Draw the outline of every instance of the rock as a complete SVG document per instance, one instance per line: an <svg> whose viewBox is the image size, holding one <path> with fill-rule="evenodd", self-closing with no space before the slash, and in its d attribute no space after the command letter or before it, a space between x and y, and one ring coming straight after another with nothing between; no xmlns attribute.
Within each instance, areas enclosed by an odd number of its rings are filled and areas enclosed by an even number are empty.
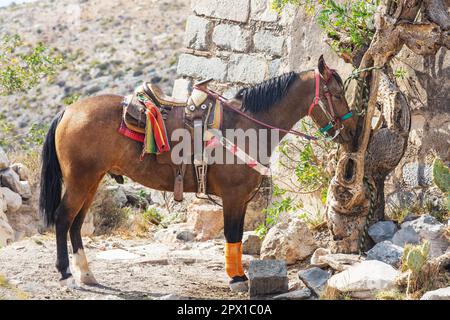
<svg viewBox="0 0 450 320"><path fill-rule="evenodd" d="M224 225L222 208L218 206L205 201L199 201L195 200L187 207L188 213L188 223L192 226L197 239L201 241L217 238L223 234L223 229Z"/></svg>
<svg viewBox="0 0 450 320"><path fill-rule="evenodd" d="M208 58L196 56L188 54L181 54L179 59L177 71L178 74L183 75L190 76L196 78L200 78L205 79L212 78L218 81L225 81L227 72L227 66L225 62L219 58Z"/></svg>
<svg viewBox="0 0 450 320"><path fill-rule="evenodd" d="M316 296L320 297L322 293L326 286L327 282L330 277L329 273L317 267L311 268L299 271L298 274L299 278L303 281L306 286L313 291Z"/></svg>
<svg viewBox="0 0 450 320"><path fill-rule="evenodd" d="M125 189L121 187L123 186L108 186L107 185L106 190L111 193L113 197L115 202L119 207L123 207L127 204L128 200L124 190Z"/></svg>
<svg viewBox="0 0 450 320"><path fill-rule="evenodd" d="M332 252L328 249L323 248L319 248L317 249L316 249L311 257L310 262L311 265L313 266L322 267L327 266L327 264L323 262L319 261L321 257L331 253Z"/></svg>
<svg viewBox="0 0 450 320"><path fill-rule="evenodd" d="M4 170L4 169L8 168L9 164L9 160L6 154L2 148L0 146L0 170Z"/></svg>
<svg viewBox="0 0 450 320"><path fill-rule="evenodd" d="M408 226L403 228L402 228L398 231L397 231L392 239L392 242L396 245L403 247L407 244L416 244L420 243L420 240L419 235L412 227Z"/></svg>
<svg viewBox="0 0 450 320"><path fill-rule="evenodd" d="M193 11L198 15L204 15L210 17L229 20L239 22L246 22L249 18L250 9L250 5L249 1L235 0L194 0L191 4Z"/></svg>
<svg viewBox="0 0 450 320"><path fill-rule="evenodd" d="M419 238L419 242L426 241L430 242L430 257L432 258L437 257L441 255L446 252L449 247L449 240L445 236L446 230L446 226L438 221L437 219L429 215L422 215L417 219L410 222L406 222L402 224L402 230L411 228L415 231Z"/></svg>
<svg viewBox="0 0 450 320"><path fill-rule="evenodd" d="M0 172L1 184L1 186L6 187L10 189L16 193L21 194L22 192L22 186L20 183L20 179L17 173L13 170L9 168Z"/></svg>
<svg viewBox="0 0 450 320"><path fill-rule="evenodd" d="M417 162L411 162L404 165L402 169L402 176L405 184L409 187L414 188L424 186L428 186L432 184L432 167L429 165L420 164Z"/></svg>
<svg viewBox="0 0 450 320"><path fill-rule="evenodd" d="M244 54L233 54L230 58L228 74L228 81L233 82L241 82L245 83L254 84L261 82L265 79L268 68L267 62L264 58L257 56L252 56Z"/></svg>
<svg viewBox="0 0 450 320"><path fill-rule="evenodd" d="M379 243L386 240L391 240L397 230L397 228L394 222L392 221L379 221L371 226L368 230L368 232L369 236L373 239L375 243Z"/></svg>
<svg viewBox="0 0 450 320"><path fill-rule="evenodd" d="M306 288L302 288L304 289L301 289L282 294L274 296L273 299L276 300L305 300L311 297L312 293L310 289Z"/></svg>
<svg viewBox="0 0 450 320"><path fill-rule="evenodd" d="M279 18L279 17L276 11L272 9L270 4L270 0L251 0L251 19L254 20L266 22L276 22Z"/></svg>
<svg viewBox="0 0 450 320"><path fill-rule="evenodd" d="M28 181L20 181L22 192L21 194L20 194L23 199L26 200L30 199L32 196L31 187Z"/></svg>
<svg viewBox="0 0 450 320"><path fill-rule="evenodd" d="M3 212L0 211L0 248L5 246L9 244L14 241L14 231L8 222L8 220L6 216Z"/></svg>
<svg viewBox="0 0 450 320"><path fill-rule="evenodd" d="M253 200L248 204L244 222L244 231L251 231L256 229L260 225L264 223L265 217L262 213L266 206L266 200L262 195L257 194Z"/></svg>
<svg viewBox="0 0 450 320"><path fill-rule="evenodd" d="M259 255L260 253L262 241L258 235L253 231L248 231L244 233L242 241L243 251L244 254Z"/></svg>
<svg viewBox="0 0 450 320"><path fill-rule="evenodd" d="M241 28L237 25L219 24L221 25L216 26L212 35L212 39L215 44L219 47L223 49L235 51L242 52L246 51L250 43L251 38L249 31Z"/></svg>
<svg viewBox="0 0 450 320"><path fill-rule="evenodd" d="M271 294L288 292L288 282L286 262L279 260L254 260L250 262L250 266L248 271L249 283L249 291L250 297L261 296Z"/></svg>
<svg viewBox="0 0 450 320"><path fill-rule="evenodd" d="M4 201L6 202L7 213L13 213L18 211L22 205L22 200L21 196L17 193L16 193L9 189L10 188L1 187L0 190L0 198L3 194Z"/></svg>
<svg viewBox="0 0 450 320"><path fill-rule="evenodd" d="M192 15L187 18L185 36L184 43L185 47L199 50L203 50L207 49L208 42L207 38L211 30L212 22L209 20Z"/></svg>
<svg viewBox="0 0 450 320"><path fill-rule="evenodd" d="M29 169L24 165L20 163L13 163L15 164L11 165L11 169L15 171L18 174L21 181L27 181L29 178Z"/></svg>
<svg viewBox="0 0 450 320"><path fill-rule="evenodd" d="M311 232L304 222L297 218L291 218L280 222L272 228L270 229L262 243L261 252L261 259L285 259L288 265L304 259L313 253L317 246Z"/></svg>
<svg viewBox="0 0 450 320"><path fill-rule="evenodd" d="M97 253L96 259L97 258L98 259L111 261L120 260L118 261L123 260L128 262L131 260L135 260L141 257L141 256L122 249L113 249L111 250L104 251Z"/></svg>
<svg viewBox="0 0 450 320"><path fill-rule="evenodd" d="M348 268L348 269L331 277L328 281L328 286L342 292L349 293L352 297L361 298L373 298L378 291L385 291L394 288L396 279L398 272L391 266L386 263L374 260L364 261Z"/></svg>
<svg viewBox="0 0 450 320"><path fill-rule="evenodd" d="M358 255L352 254L326 254L328 255L320 256L318 260L321 264L324 264L329 266L333 269L337 271L343 271L347 269L351 266L355 264L364 260L364 258Z"/></svg>
<svg viewBox="0 0 450 320"><path fill-rule="evenodd" d="M192 241L195 239L195 235L191 230L185 229L183 230L179 230L176 234L176 239L183 241Z"/></svg>
<svg viewBox="0 0 450 320"><path fill-rule="evenodd" d="M285 42L284 37L276 35L269 31L259 31L254 36L254 45L256 50L262 52L272 55L282 56L283 52L284 42Z"/></svg>
<svg viewBox="0 0 450 320"><path fill-rule="evenodd" d="M429 291L424 294L421 298L420 300L450 300L450 285L449 287L437 289L438 290Z"/></svg>
<svg viewBox="0 0 450 320"><path fill-rule="evenodd" d="M366 260L376 260L384 262L393 266L394 267L399 267L403 253L403 248L394 244L390 241L385 241L378 243L371 249L367 253Z"/></svg>

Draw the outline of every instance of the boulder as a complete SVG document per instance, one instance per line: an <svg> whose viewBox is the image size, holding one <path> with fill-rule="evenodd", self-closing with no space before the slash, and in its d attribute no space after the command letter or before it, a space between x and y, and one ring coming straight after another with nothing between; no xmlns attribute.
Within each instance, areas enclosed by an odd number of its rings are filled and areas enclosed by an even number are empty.
<svg viewBox="0 0 450 320"><path fill-rule="evenodd" d="M14 241L14 231L8 222L8 220L6 216L3 212L0 211L0 248L5 246Z"/></svg>
<svg viewBox="0 0 450 320"><path fill-rule="evenodd" d="M28 181L29 179L29 169L24 165L20 163L13 163L15 164L11 165L11 169L15 171L18 174L21 181Z"/></svg>
<svg viewBox="0 0 450 320"><path fill-rule="evenodd" d="M445 253L448 248L450 244L448 240L445 236L446 229L446 225L442 224L435 218L429 215L422 215L417 219L413 221L402 223L402 230L412 228L418 235L420 242L427 240L430 244L430 257L432 258L437 257Z"/></svg>
<svg viewBox="0 0 450 320"><path fill-rule="evenodd" d="M390 241L384 241L379 243L378 243L371 249L367 253L366 260L376 260L384 262L393 266L394 267L400 267L401 260L403 253L403 248L394 244Z"/></svg>
<svg viewBox="0 0 450 320"><path fill-rule="evenodd" d="M244 222L244 231L248 231L255 230L259 225L264 223L265 217L266 216L262 213L267 201L259 192L249 204L248 204Z"/></svg>
<svg viewBox="0 0 450 320"><path fill-rule="evenodd" d="M9 213L13 213L18 211L22 205L22 199L20 195L5 187L1 187L0 190L0 198L3 194L3 198L6 203L7 212Z"/></svg>
<svg viewBox="0 0 450 320"><path fill-rule="evenodd" d="M244 254L259 255L261 249L262 241L258 235L253 231L248 231L244 233L242 241L243 251Z"/></svg>
<svg viewBox="0 0 450 320"><path fill-rule="evenodd" d="M407 227L403 227L398 231L397 231L392 239L392 242L396 245L403 247L407 244L419 244L420 242L420 238L418 233L410 226L405 226Z"/></svg>
<svg viewBox="0 0 450 320"><path fill-rule="evenodd" d="M389 290L395 288L395 282L398 272L391 266L383 262L375 260L368 261L364 261L348 268L348 269L331 277L328 281L328 286L341 292L350 294L352 297L359 298L373 298L377 292Z"/></svg>
<svg viewBox="0 0 450 320"><path fill-rule="evenodd" d="M429 291L424 294L421 298L420 300L450 300L450 285L449 287L437 289L438 290Z"/></svg>
<svg viewBox="0 0 450 320"><path fill-rule="evenodd" d="M17 173L13 170L9 168L8 169L1 171L0 174L1 181L0 182L1 186L6 187L19 194L23 193L22 192L22 186L20 183L20 179Z"/></svg>
<svg viewBox="0 0 450 320"><path fill-rule="evenodd" d="M124 207L127 203L128 200L123 188L121 187L123 186L117 186L113 185L115 186L107 186L105 189L111 194L113 198L115 203L120 207Z"/></svg>
<svg viewBox="0 0 450 320"><path fill-rule="evenodd" d="M306 269L298 272L299 277L303 282L316 296L320 297L322 293L326 286L327 282L330 277L329 273L317 267Z"/></svg>
<svg viewBox="0 0 450 320"><path fill-rule="evenodd" d="M384 241L387 240L391 240L397 230L397 227L393 221L379 221L371 226L368 230L368 232L369 236L373 239L375 243L379 243Z"/></svg>
<svg viewBox="0 0 450 320"><path fill-rule="evenodd" d="M20 196L25 200L31 199L32 195L31 187L28 181L20 181L21 187L22 192L21 192Z"/></svg>
<svg viewBox="0 0 450 320"><path fill-rule="evenodd" d="M331 250L323 248L319 248L317 249L316 249L311 257L310 262L311 266L324 267L328 265L320 260L322 256L324 256L328 254L331 254Z"/></svg>
<svg viewBox="0 0 450 320"><path fill-rule="evenodd" d="M250 297L261 296L278 293L284 293L288 291L288 282L286 262L281 260L252 260L250 264L248 272L249 282L249 291Z"/></svg>
<svg viewBox="0 0 450 320"><path fill-rule="evenodd" d="M9 161L7 156L3 149L0 146L0 170L4 170L4 169L8 168L9 165Z"/></svg>
<svg viewBox="0 0 450 320"><path fill-rule="evenodd" d="M274 296L273 299L276 300L305 300L310 298L312 294L311 290L307 288L302 288L304 289L300 289L282 294Z"/></svg>
<svg viewBox="0 0 450 320"><path fill-rule="evenodd" d="M364 258L358 255L354 254L329 254L318 257L318 261L325 266L329 266L333 269L337 271L343 271L347 269L351 266L364 260Z"/></svg>
<svg viewBox="0 0 450 320"><path fill-rule="evenodd" d="M269 230L262 244L261 251L261 259L273 259L286 260L288 265L293 264L311 255L317 247L311 232L305 223L300 219L290 217L284 221L282 221Z"/></svg>
<svg viewBox="0 0 450 320"><path fill-rule="evenodd" d="M204 200L197 199L192 202L187 208L188 220L188 224L192 225L193 230L196 235L197 240L203 241L220 237L223 233L223 229L224 225L222 208L218 206Z"/></svg>

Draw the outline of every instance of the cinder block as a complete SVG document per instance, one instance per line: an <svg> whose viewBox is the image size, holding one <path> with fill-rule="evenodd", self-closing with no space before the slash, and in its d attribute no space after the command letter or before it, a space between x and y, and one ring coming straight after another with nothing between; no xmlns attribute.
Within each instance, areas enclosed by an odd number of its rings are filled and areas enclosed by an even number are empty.
<svg viewBox="0 0 450 320"><path fill-rule="evenodd" d="M260 296L278 293L283 293L288 291L288 282L286 261L282 260L251 260L248 273L249 279L249 293L251 297Z"/></svg>

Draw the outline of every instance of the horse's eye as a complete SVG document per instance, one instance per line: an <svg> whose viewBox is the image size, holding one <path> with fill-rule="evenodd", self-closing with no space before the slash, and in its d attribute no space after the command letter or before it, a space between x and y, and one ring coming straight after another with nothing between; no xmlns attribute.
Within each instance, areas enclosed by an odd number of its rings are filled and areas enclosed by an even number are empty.
<svg viewBox="0 0 450 320"><path fill-rule="evenodd" d="M202 104L201 107L202 110L206 110L207 109L207 105L206 104Z"/></svg>
<svg viewBox="0 0 450 320"><path fill-rule="evenodd" d="M189 105L189 110L192 112L194 112L196 108L195 105L191 105L190 107Z"/></svg>

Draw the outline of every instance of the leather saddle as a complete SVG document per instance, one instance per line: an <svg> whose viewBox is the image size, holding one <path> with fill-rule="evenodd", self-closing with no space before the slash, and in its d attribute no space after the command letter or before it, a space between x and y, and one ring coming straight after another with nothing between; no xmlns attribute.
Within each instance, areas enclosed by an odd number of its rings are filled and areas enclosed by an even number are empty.
<svg viewBox="0 0 450 320"><path fill-rule="evenodd" d="M209 123L208 117L212 118L211 123L217 122L217 118L219 114L218 109L220 107L215 100L210 98L200 91L194 89L188 101L181 100L167 95L157 86L150 83L144 82L141 86L136 89L133 95L127 96L124 102L123 122L131 130L145 135L146 122L146 118L145 114L147 109L145 105L142 101L142 97L149 99L158 107L163 117L171 148L181 142L171 140L172 132L177 129L182 128L193 130L193 123L200 119L202 122ZM177 165L172 162L171 152L166 152L156 155L156 159L159 164L170 165L173 169L175 178L174 193L174 200L178 201L182 201L183 197L183 181L186 165ZM193 157L194 143L192 140L191 154L182 156ZM211 80L208 80L195 85L198 86L205 86Z"/></svg>

